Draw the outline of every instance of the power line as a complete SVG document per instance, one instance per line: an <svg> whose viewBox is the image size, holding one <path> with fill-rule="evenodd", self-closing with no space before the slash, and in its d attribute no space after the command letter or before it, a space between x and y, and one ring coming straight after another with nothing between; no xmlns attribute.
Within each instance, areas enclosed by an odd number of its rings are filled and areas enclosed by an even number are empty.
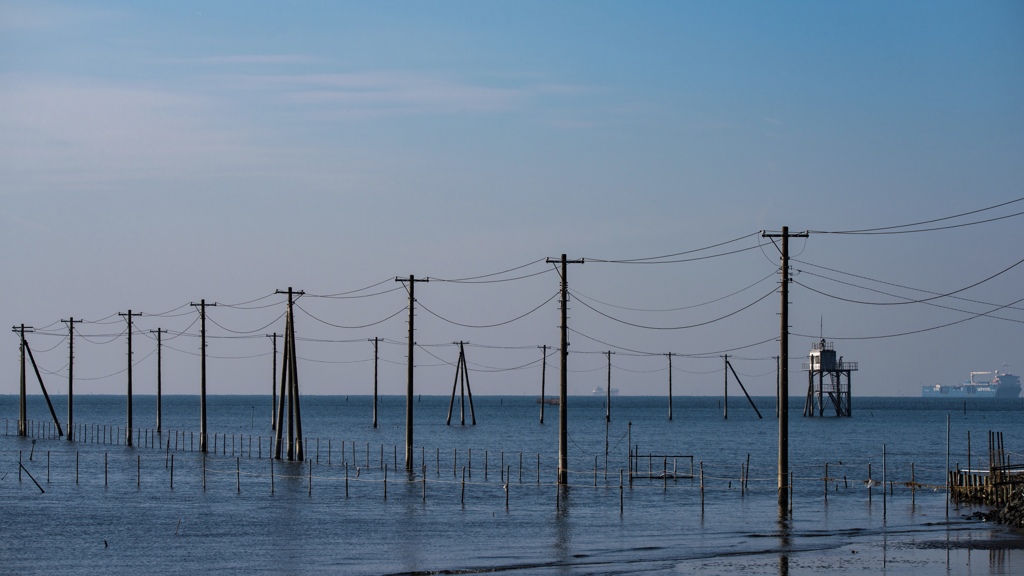
<svg viewBox="0 0 1024 576"><path fill-rule="evenodd" d="M519 270L544 261L544 257L525 264L497 272L481 275L455 279L431 278L435 281L454 283L484 283L474 281L486 278L490 278ZM543 272L507 279L493 280L488 282L500 282L516 280L530 277L550 271L545 268Z"/></svg>
<svg viewBox="0 0 1024 576"><path fill-rule="evenodd" d="M1007 308L1024 301L1024 297L1006 305L1000 306L986 312L976 313L966 318L940 325L927 328L904 332L884 335L853 337L842 337L830 336L829 338L833 340L865 340L884 339L912 335L937 330L966 322L983 316L987 316L996 311ZM818 338L810 335L796 334L797 336L806 337L813 339Z"/></svg>
<svg viewBox="0 0 1024 576"><path fill-rule="evenodd" d="M560 294L557 292L540 304L529 311L523 314L509 320L493 324L485 325L472 325L460 323L446 318L434 312L417 300L420 307L432 315L444 321L457 326L468 328L493 328L509 324L519 320L535 312L547 304Z"/></svg>
<svg viewBox="0 0 1024 576"><path fill-rule="evenodd" d="M360 329L375 326L387 321L408 309L404 306L394 313L380 320L367 324L355 326L346 326L332 323L317 317L310 313L299 305L295 303L295 307L304 312L308 316L316 321L331 327L342 329Z"/></svg>
<svg viewBox="0 0 1024 576"><path fill-rule="evenodd" d="M863 286L817 274L807 271L800 271L800 273L835 282L844 285L869 291L896 298L911 299L906 297ZM943 309L966 314L972 314L975 312L931 302L923 302L924 304ZM795 282L797 284L811 291L827 297L849 302L857 302L817 290L803 283ZM1020 320L998 316L993 316L989 315L990 318L1018 323L1024 323L1024 320Z"/></svg>
<svg viewBox="0 0 1024 576"><path fill-rule="evenodd" d="M699 323L681 326L664 327L648 326L625 321L607 314L595 308L589 304L577 294L573 292L576 300L586 307L602 316L625 325L642 329L657 330L680 330L700 327L714 323L723 320L741 312L755 305L775 293L775 288L749 304L741 308L727 314L714 319Z"/></svg>
<svg viewBox="0 0 1024 576"><path fill-rule="evenodd" d="M584 297L594 302L610 307L629 311L659 313L681 311L696 308L715 303L741 293L755 286L776 275L777 271L773 271L766 276L755 282L741 289L724 296L698 304L674 308L658 309L652 309L634 308L612 304L583 294L575 290L571 291L574 295Z"/></svg>
<svg viewBox="0 0 1024 576"><path fill-rule="evenodd" d="M752 234L748 234L726 241L695 249L659 256L628 259L601 259L585 258L589 261L605 263L620 263L624 264L647 263L669 263L667 262L653 262L651 261L677 257L711 249L737 242L757 235L757 233Z"/></svg>
<svg viewBox="0 0 1024 576"><path fill-rule="evenodd" d="M910 228L959 218L991 210L1019 202L1024 201L1024 197L975 210L935 219L912 223L884 227L854 230L836 231L809 231L816 234L838 234L855 235L862 234L866 235L879 234L900 234L936 231L974 225L996 221L1021 215L1024 211L1008 215L978 221L924 229L908 230L898 230L902 228Z"/></svg>
<svg viewBox="0 0 1024 576"><path fill-rule="evenodd" d="M903 289L936 295L941 293L891 282L876 279L804 261L794 260L799 263L843 275ZM998 304L977 300L955 296L950 297L962 301L990 306L998 306ZM837 282L847 284L843 282L838 280L819 275L819 277L825 278ZM797 270L804 274L816 275L806 270ZM862 287L852 284L848 284L852 286L862 288L868 290L872 288ZM1013 307L1009 309L1024 310L1024 308ZM883 294L898 297L894 295L888 294L883 292Z"/></svg>
<svg viewBox="0 0 1024 576"><path fill-rule="evenodd" d="M827 294L806 286L797 282L802 286L817 293L850 303L879 306L904 305L908 304L927 303L940 298L949 297L961 292L971 289L989 281L1024 263L1024 258L1008 267L984 279L957 290L923 299L913 300L909 300L902 302L872 302L849 299Z"/></svg>

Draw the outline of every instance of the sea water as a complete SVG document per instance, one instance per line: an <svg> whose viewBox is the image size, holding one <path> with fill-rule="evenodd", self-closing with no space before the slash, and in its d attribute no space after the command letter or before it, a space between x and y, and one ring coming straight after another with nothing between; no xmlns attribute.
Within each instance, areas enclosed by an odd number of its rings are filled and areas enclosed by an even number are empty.
<svg viewBox="0 0 1024 576"><path fill-rule="evenodd" d="M41 396L28 397L34 437L17 437L17 396L0 396L0 565L5 573L191 574L208 570L276 574L474 573L492 571L547 574L688 573L916 573L1017 574L1024 572L1024 551L1012 532L967 516L977 508L958 507L945 498L948 429L950 467L968 467L968 432L972 468L988 467L988 431L1001 431L1012 462L1024 458L1021 402L973 402L893 398L854 398L852 417L803 417L803 398L790 400L789 446L793 513L780 518L777 485L778 424L774 398L754 398L761 418L744 398L729 398L727 419L722 397L674 398L671 421L666 397L596 397L570 397L567 403L569 487L557 488L558 405L539 405L533 397L477 396L463 404L456 395L450 425L446 425L451 397L414 397L413 470L405 468L405 397L387 396L378 401L378 427L374 429L372 396L306 396L300 402L305 461L271 460L273 407L270 396L209 396L207 404L209 452L199 453L200 398L168 395L162 399L162 434L156 435L156 397L139 395L133 400L133 447L125 446L126 399L122 396L78 396L74 401L77 439L53 438L52 420ZM52 397L62 427L67 419L66 397Z"/></svg>

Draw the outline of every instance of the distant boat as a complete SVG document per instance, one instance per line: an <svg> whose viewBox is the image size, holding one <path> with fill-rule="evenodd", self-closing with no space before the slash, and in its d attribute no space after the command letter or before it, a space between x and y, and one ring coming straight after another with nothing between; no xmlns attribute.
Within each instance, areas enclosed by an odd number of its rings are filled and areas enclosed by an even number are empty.
<svg viewBox="0 0 1024 576"><path fill-rule="evenodd" d="M592 396L605 396L605 389L599 386L592 389ZM619 389L615 388L610 388L610 394L614 396L619 394Z"/></svg>
<svg viewBox="0 0 1024 576"><path fill-rule="evenodd" d="M989 372L971 372L969 379L959 385L949 386L938 384L931 386L922 386L922 397L945 398L1002 398L1015 399L1020 397L1021 391L1020 378L1015 375L997 370ZM986 376L991 376L987 380L983 379Z"/></svg>
<svg viewBox="0 0 1024 576"><path fill-rule="evenodd" d="M541 397L536 398L536 403L539 404L560 405L560 399L557 397L547 397L549 398Z"/></svg>

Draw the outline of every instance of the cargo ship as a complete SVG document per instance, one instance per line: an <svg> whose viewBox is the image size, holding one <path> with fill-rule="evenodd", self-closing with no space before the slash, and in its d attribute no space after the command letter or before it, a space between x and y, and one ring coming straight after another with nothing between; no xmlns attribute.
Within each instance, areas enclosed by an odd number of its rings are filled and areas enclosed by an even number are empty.
<svg viewBox="0 0 1024 576"><path fill-rule="evenodd" d="M946 386L938 384L931 386L922 386L922 397L947 398L1002 398L1015 399L1020 397L1021 387L1019 376L996 370L994 371L971 372L969 378L959 385Z"/></svg>

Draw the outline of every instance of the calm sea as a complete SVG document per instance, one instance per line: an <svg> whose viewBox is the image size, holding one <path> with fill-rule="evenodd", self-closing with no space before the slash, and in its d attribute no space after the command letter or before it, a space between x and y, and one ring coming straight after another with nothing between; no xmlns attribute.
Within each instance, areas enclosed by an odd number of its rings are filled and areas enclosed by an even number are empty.
<svg viewBox="0 0 1024 576"><path fill-rule="evenodd" d="M949 422L950 466L987 465L987 432L1001 431L1012 461L1024 461L1024 407L1021 403L854 397L852 418L804 418L802 397L790 399L790 462L793 474L792 519L779 521L776 488L777 426L774 398L755 398L763 419L742 397L729 399L728 420L720 397L676 397L670 422L666 397L612 397L609 422L603 397L569 397L570 487L557 491L558 406L546 405L543 425L535 397L473 397L476 425L472 425L468 398L461 426L458 397L447 427L448 397L420 397L415 403L414 473L404 470L405 397L381 397L377 428L372 428L372 396L306 396L301 403L306 462L270 461L271 399L267 396L213 396L207 401L211 454L198 453L199 397L169 396L163 398L163 434L155 436L156 398L138 395L134 402L135 447L124 446L125 398L120 396L75 397L76 442L49 437L49 428L34 438L16 437L17 396L0 396L0 572L18 574L193 574L208 570L276 574L475 573L605 574L752 573L1022 574L1024 557L1018 534L966 517L976 509L947 507L944 489ZM29 418L38 423L51 420L42 396L29 397ZM627 474L630 442L640 455L631 485ZM66 421L66 396L53 397L59 418Z"/></svg>

